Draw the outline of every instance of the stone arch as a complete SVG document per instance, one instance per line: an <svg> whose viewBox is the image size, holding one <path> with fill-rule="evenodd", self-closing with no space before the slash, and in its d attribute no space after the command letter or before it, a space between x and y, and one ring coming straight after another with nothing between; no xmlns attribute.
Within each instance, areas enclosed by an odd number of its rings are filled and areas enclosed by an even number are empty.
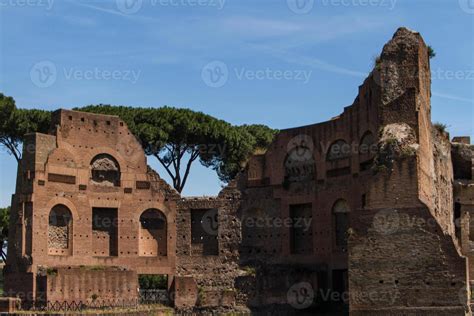
<svg viewBox="0 0 474 316"><path fill-rule="evenodd" d="M50 200L47 204L45 208L46 212L48 212L55 206L59 204L61 204L67 207L72 214L73 219L75 218L79 218L77 210L74 204L68 199L64 197L60 196L56 196Z"/></svg>
<svg viewBox="0 0 474 316"><path fill-rule="evenodd" d="M116 159L112 156L108 154L104 153L95 156L90 162L91 176L91 180L96 184L104 185L109 186L120 186L121 170L120 165Z"/></svg>
<svg viewBox="0 0 474 316"><path fill-rule="evenodd" d="M310 147L298 146L290 150L285 158L284 162L285 174L285 180L291 182L297 182L301 181L314 180L316 177L316 162L314 158L313 151Z"/></svg>
<svg viewBox="0 0 474 316"><path fill-rule="evenodd" d="M348 250L347 249L347 232L349 228L349 217L350 209L348 204L345 199L338 199L333 205L332 210L333 222L334 238L334 242L336 249L344 251Z"/></svg>
<svg viewBox="0 0 474 316"><path fill-rule="evenodd" d="M120 167L122 173L127 172L128 172L128 167L129 169L127 162L121 154L116 150L112 149L113 148L102 146L104 147L100 147L92 148L86 152L86 153L83 160L84 164L90 164L90 163L94 158L95 157L102 154L106 154L113 157L117 162Z"/></svg>
<svg viewBox="0 0 474 316"><path fill-rule="evenodd" d="M332 143L328 149L327 155L326 156L326 160L329 161L341 160L342 159L349 158L351 155L351 146L343 139L338 139Z"/></svg>
<svg viewBox="0 0 474 316"><path fill-rule="evenodd" d="M73 241L73 216L71 211L65 204L57 204L50 210L48 217L48 254L51 255L64 255L62 256L72 255Z"/></svg>
<svg viewBox="0 0 474 316"><path fill-rule="evenodd" d="M139 255L148 257L167 256L167 219L165 214L156 208L151 208L144 211L141 215L139 221Z"/></svg>
<svg viewBox="0 0 474 316"><path fill-rule="evenodd" d="M370 131L366 131L361 138L359 146L359 154L362 155L370 155L372 152L372 146L373 146L375 142L375 138L372 132Z"/></svg>
<svg viewBox="0 0 474 316"><path fill-rule="evenodd" d="M373 159L377 150L374 134L370 131L366 131L361 138L358 151L359 155L359 170L364 171L368 170L372 167L373 163Z"/></svg>

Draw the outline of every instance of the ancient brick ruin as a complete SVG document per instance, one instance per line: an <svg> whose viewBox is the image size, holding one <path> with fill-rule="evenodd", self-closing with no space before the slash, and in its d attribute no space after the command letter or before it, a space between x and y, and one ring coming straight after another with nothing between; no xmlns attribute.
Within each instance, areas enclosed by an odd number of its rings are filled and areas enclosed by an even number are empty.
<svg viewBox="0 0 474 316"><path fill-rule="evenodd" d="M467 137L457 137L450 141L448 134L431 123L430 90L431 81L428 48L418 33L401 27L385 46L372 72L359 88L359 94L341 115L325 122L281 131L264 154L253 156L237 179L216 197L183 198L147 166L144 150L118 117L63 110L55 111L51 134L30 134L25 142L23 158L18 170L16 193L13 197L5 290L9 296L21 298L24 304L70 301L93 301L136 300L138 296L138 275L168 275L168 290L173 306L179 310L226 310L269 311L283 315L329 310L338 315L470 315L471 258L474 252L474 210L473 147Z"/></svg>

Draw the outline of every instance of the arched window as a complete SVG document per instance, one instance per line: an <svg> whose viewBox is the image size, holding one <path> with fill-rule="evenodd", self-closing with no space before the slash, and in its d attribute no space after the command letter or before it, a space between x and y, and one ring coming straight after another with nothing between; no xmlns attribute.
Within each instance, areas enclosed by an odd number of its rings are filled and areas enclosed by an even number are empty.
<svg viewBox="0 0 474 316"><path fill-rule="evenodd" d="M373 135L370 131L368 131L362 136L359 148L359 154L364 155L373 153L373 147L375 143L375 139Z"/></svg>
<svg viewBox="0 0 474 316"><path fill-rule="evenodd" d="M48 237L48 254L53 255L72 255L72 237L73 221L71 213L69 209L64 205L60 204L53 207L49 214Z"/></svg>
<svg viewBox="0 0 474 316"><path fill-rule="evenodd" d="M373 165L373 158L377 150L374 136L369 130L362 136L359 148L359 154L360 168L359 166L360 171L365 171L370 169Z"/></svg>
<svg viewBox="0 0 474 316"><path fill-rule="evenodd" d="M347 233L349 226L349 213L350 209L346 200L341 199L337 201L333 206L332 210L334 221L334 227L335 245L338 250L346 251L347 247Z"/></svg>
<svg viewBox="0 0 474 316"><path fill-rule="evenodd" d="M156 209L149 209L144 211L140 217L140 229L139 250L140 256L147 256L151 257L162 256L167 256L167 225L166 216L160 211Z"/></svg>
<svg viewBox="0 0 474 316"><path fill-rule="evenodd" d="M292 149L288 154L286 158L284 163L285 171L285 179L290 182L296 182L309 180L313 180L316 174L315 161L313 156L313 152L310 147L303 146L299 146Z"/></svg>
<svg viewBox="0 0 474 316"><path fill-rule="evenodd" d="M120 186L120 167L117 161L111 156L107 154L101 154L96 156L95 156L91 163L91 177L93 182L97 184L112 186Z"/></svg>
<svg viewBox="0 0 474 316"><path fill-rule="evenodd" d="M327 155L327 160L330 161L338 160L348 158L351 156L351 148L349 144L345 141L341 139L336 141L329 147L329 149Z"/></svg>

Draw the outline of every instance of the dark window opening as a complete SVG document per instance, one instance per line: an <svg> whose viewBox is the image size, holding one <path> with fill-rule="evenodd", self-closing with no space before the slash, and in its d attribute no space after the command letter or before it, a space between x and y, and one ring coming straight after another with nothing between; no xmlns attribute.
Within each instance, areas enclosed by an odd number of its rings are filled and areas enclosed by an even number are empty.
<svg viewBox="0 0 474 316"><path fill-rule="evenodd" d="M336 227L336 245L337 247L346 248L347 246L347 237L348 221L348 217L346 213L336 213L335 215Z"/></svg>
<svg viewBox="0 0 474 316"><path fill-rule="evenodd" d="M455 202L454 207L454 211L453 218L455 226L455 232L456 236L460 241L461 235L461 204L457 202Z"/></svg>
<svg viewBox="0 0 474 316"><path fill-rule="evenodd" d="M333 161L337 160L344 159L351 157L351 148L349 144L346 141L342 140L336 140L330 147L326 157L327 161Z"/></svg>
<svg viewBox="0 0 474 316"><path fill-rule="evenodd" d="M363 210L366 206L367 204L367 198L366 194L363 194L361 198L361 204Z"/></svg>
<svg viewBox="0 0 474 316"><path fill-rule="evenodd" d="M347 304L348 302L344 299L348 297L347 295L348 287L348 270L344 269L340 269L342 270L333 270L332 273L332 286L333 292L338 293L337 297L341 297L341 303Z"/></svg>
<svg viewBox="0 0 474 316"><path fill-rule="evenodd" d="M293 254L312 254L313 250L312 229L312 204L301 204L299 205L290 205L290 212L291 223L290 232L290 252Z"/></svg>
<svg viewBox="0 0 474 316"><path fill-rule="evenodd" d="M191 251L193 255L202 255L206 256L213 255L218 255L218 214L217 209L211 209L207 210L191 210Z"/></svg>
<svg viewBox="0 0 474 316"><path fill-rule="evenodd" d="M347 251L347 241L349 225L349 207L346 201L341 199L336 202L333 207L334 228L335 240L335 245L337 250L342 250L343 252Z"/></svg>
<svg viewBox="0 0 474 316"><path fill-rule="evenodd" d="M114 208L93 208L92 212L93 214L92 218L93 242L93 256L118 256L118 209Z"/></svg>
<svg viewBox="0 0 474 316"><path fill-rule="evenodd" d="M370 159L366 161L360 163L360 171L366 171L371 169L374 163L374 160L372 159Z"/></svg>

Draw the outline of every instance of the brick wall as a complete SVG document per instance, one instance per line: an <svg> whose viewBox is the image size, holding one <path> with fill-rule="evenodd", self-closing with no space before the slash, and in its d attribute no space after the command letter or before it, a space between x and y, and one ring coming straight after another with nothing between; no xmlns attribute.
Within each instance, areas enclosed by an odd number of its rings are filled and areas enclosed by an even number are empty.
<svg viewBox="0 0 474 316"><path fill-rule="evenodd" d="M43 271L45 286L44 288L46 301L51 303L58 302L73 302L77 303L81 301L85 304L102 302L123 301L132 301L138 299L138 278L136 272L110 267L85 267L51 268L47 271Z"/></svg>
<svg viewBox="0 0 474 316"><path fill-rule="evenodd" d="M122 121L117 117L63 110L58 110L53 115L52 135L34 134L28 136L24 144L24 157L19 167L16 193L12 200L11 232L7 264L7 275L37 274L40 266L53 268L86 266L121 267L137 274L158 274L175 275L176 231L176 202L181 196L146 165L146 158L141 146ZM93 164L97 157L105 157L114 163L118 174L118 180L111 184L93 179L94 168L103 168L103 164ZM151 231L143 228L144 222L142 216L147 211L162 213L166 233L152 235ZM51 211L56 207L67 210L71 216L70 224L61 228L50 221ZM19 284L7 281L8 288L22 290ZM36 293L37 287L33 277L28 286Z"/></svg>
<svg viewBox="0 0 474 316"><path fill-rule="evenodd" d="M234 187L230 186L222 191L218 197L200 198L185 198L178 203L177 224L177 259L176 274L178 278L186 277L194 280L199 294L195 304L198 308L208 308L215 309L220 306L227 307L236 305L235 297L236 293L234 282L239 273L239 246L241 238L241 225L237 212L240 202L240 194ZM198 216L193 216L194 211Z"/></svg>

